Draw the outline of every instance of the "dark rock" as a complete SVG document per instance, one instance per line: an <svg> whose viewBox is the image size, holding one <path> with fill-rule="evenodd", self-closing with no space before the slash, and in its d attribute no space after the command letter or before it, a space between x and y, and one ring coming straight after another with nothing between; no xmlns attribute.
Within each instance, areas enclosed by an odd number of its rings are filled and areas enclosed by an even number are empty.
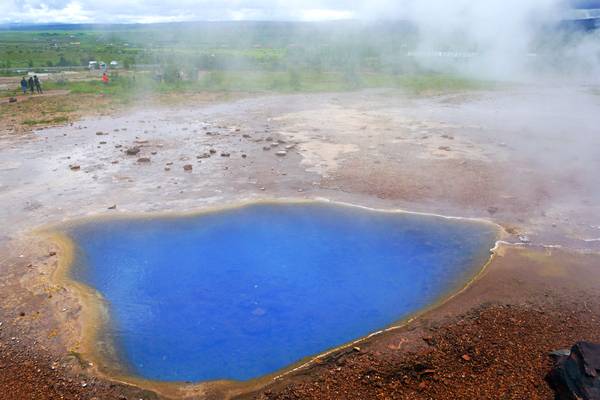
<svg viewBox="0 0 600 400"><path fill-rule="evenodd" d="M17 102L17 98L15 97L10 97L9 99L9 103L15 103Z"/></svg>
<svg viewBox="0 0 600 400"><path fill-rule="evenodd" d="M107 208L110 210L115 210L117 207L117 205L113 205Z"/></svg>
<svg viewBox="0 0 600 400"><path fill-rule="evenodd" d="M224 152L222 152L221 155L223 157L230 157L230 153Z"/></svg>
<svg viewBox="0 0 600 400"><path fill-rule="evenodd" d="M69 164L69 168L74 171L79 170L80 170L80 165L74 164L70 165Z"/></svg>
<svg viewBox="0 0 600 400"><path fill-rule="evenodd" d="M140 148L138 147L131 147L126 150L126 154L129 155L136 155L140 152Z"/></svg>
<svg viewBox="0 0 600 400"><path fill-rule="evenodd" d="M137 162L142 163L146 163L151 161L151 159L147 157L142 157L137 160Z"/></svg>
<svg viewBox="0 0 600 400"><path fill-rule="evenodd" d="M498 207L491 206L490 208L489 206L487 210L490 215L494 215L495 214L499 211Z"/></svg>
<svg viewBox="0 0 600 400"><path fill-rule="evenodd" d="M215 154L216 152L216 150L215 149L211 149L209 150L210 154Z"/></svg>
<svg viewBox="0 0 600 400"><path fill-rule="evenodd" d="M578 342L572 347L569 355L559 355L566 352L554 352L556 361L553 369L546 378L555 391L557 400L600 400L600 344L596 344L587 342Z"/></svg>
<svg viewBox="0 0 600 400"><path fill-rule="evenodd" d="M193 167L191 164L187 164L183 166L184 171L192 171Z"/></svg>

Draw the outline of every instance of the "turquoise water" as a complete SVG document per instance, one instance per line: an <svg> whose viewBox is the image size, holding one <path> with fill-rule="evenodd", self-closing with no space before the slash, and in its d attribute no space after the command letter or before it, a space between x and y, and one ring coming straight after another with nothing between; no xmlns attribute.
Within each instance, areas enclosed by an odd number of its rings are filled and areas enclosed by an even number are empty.
<svg viewBox="0 0 600 400"><path fill-rule="evenodd" d="M487 261L498 232L490 225L406 214L384 213L343 206L311 203L307 204L259 204L191 217L118 220L88 223L74 227L69 232L77 247L72 277L98 290L108 302L111 321L104 334L116 347L123 364L132 374L148 379L163 381L247 380L274 372L310 356L369 334L429 305L462 285Z"/></svg>

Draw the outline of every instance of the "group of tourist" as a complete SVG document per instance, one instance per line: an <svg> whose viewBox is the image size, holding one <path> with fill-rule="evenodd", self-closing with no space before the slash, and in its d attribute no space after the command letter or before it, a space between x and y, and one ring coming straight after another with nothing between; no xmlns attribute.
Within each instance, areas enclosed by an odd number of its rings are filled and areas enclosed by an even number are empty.
<svg viewBox="0 0 600 400"><path fill-rule="evenodd" d="M34 94L34 89L38 94L42 94L43 92L41 85L41 83L36 74L32 78L30 75L29 79L26 79L26 77L23 77L20 83L21 89L24 95L25 94L26 94L28 89L30 90L31 94Z"/></svg>

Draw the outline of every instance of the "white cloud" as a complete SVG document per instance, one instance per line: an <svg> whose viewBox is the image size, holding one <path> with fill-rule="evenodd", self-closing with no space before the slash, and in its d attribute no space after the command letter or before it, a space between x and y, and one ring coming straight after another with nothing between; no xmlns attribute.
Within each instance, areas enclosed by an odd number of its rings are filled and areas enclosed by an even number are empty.
<svg viewBox="0 0 600 400"><path fill-rule="evenodd" d="M487 24L486 17L495 22L503 20L509 22L515 14L520 19L522 10L533 10L568 0L402 0L223 0L0 0L0 22L72 23L91 22L105 23L134 22L161 22L203 20L288 20L313 21L346 19L405 18L415 18L421 21L430 21L433 26L443 19L444 26L453 21L457 23L467 20L471 23Z"/></svg>

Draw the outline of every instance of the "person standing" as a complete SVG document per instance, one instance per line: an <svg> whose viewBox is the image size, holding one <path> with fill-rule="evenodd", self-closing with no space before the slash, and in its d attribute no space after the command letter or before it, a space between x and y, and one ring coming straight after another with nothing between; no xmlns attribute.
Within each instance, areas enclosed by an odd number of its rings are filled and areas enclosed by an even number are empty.
<svg viewBox="0 0 600 400"><path fill-rule="evenodd" d="M20 86L22 91L24 95L26 94L28 85L26 80L25 77L22 77L22 80L20 82Z"/></svg>
<svg viewBox="0 0 600 400"><path fill-rule="evenodd" d="M43 94L43 91L41 87L41 83L37 76L38 75L34 75L34 83L36 90L38 94Z"/></svg>
<svg viewBox="0 0 600 400"><path fill-rule="evenodd" d="M109 82L109 78L106 72L104 72L102 76L102 81L106 86Z"/></svg>
<svg viewBox="0 0 600 400"><path fill-rule="evenodd" d="M34 92L34 86L35 86L33 77L29 77L28 82L28 86L30 90L31 94L35 93Z"/></svg>

